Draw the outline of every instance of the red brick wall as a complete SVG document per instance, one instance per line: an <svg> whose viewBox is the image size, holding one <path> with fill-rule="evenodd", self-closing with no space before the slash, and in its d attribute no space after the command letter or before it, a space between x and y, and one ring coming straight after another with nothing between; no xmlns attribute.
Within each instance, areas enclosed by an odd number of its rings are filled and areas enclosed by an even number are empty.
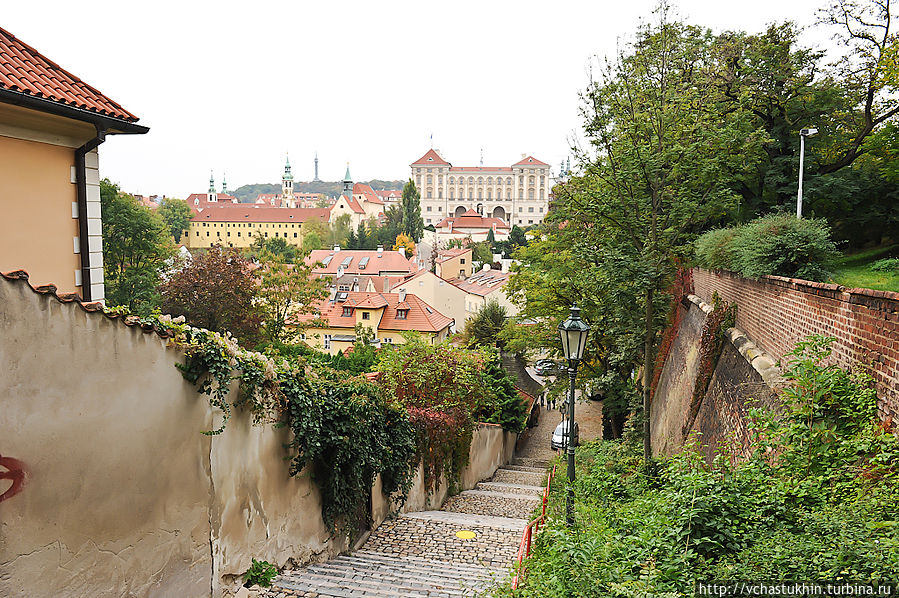
<svg viewBox="0 0 899 598"><path fill-rule="evenodd" d="M723 299L738 306L736 327L746 333L760 348L777 359L791 351L796 341L813 334L823 334L837 339L833 346L835 360L845 367L861 363L876 381L881 416L899 420L899 293L861 289L847 289L841 286L774 276L763 277L757 280L744 278L730 272L718 271L712 272L696 268L693 272L695 294L709 303L714 291Z"/></svg>

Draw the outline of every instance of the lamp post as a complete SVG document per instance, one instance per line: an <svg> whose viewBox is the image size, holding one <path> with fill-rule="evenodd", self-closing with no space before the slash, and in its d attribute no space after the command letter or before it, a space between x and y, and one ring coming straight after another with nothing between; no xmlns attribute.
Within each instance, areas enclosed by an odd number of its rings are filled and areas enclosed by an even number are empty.
<svg viewBox="0 0 899 598"><path fill-rule="evenodd" d="M801 151L800 149L799 180L797 202L797 219L801 219L802 215L802 194L804 167L804 153L805 139L808 137L812 137L818 133L818 128L803 128L800 131Z"/></svg>
<svg viewBox="0 0 899 598"><path fill-rule="evenodd" d="M570 310L570 317L558 326L561 338L564 356L568 359L569 363L568 371L570 380L568 438L567 443L568 471L569 486L566 503L567 523L570 528L574 525L574 504L575 458L574 436L575 428L575 382L578 364L583 355L587 337L590 327L580 316L580 309L573 305Z"/></svg>

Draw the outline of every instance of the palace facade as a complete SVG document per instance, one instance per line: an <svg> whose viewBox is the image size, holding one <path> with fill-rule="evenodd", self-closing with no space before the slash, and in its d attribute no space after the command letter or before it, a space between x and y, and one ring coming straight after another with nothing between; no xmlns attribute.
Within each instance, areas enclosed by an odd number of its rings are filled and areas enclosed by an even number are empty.
<svg viewBox="0 0 899 598"><path fill-rule="evenodd" d="M498 219L510 225L526 226L541 223L547 211L552 181L549 165L531 156L523 155L521 160L509 166L499 167L471 166L454 166L439 155L437 151L431 149L423 156L411 164L411 177L421 194L421 209L425 225L436 225L448 217L458 217L469 211L473 211L485 217Z"/></svg>

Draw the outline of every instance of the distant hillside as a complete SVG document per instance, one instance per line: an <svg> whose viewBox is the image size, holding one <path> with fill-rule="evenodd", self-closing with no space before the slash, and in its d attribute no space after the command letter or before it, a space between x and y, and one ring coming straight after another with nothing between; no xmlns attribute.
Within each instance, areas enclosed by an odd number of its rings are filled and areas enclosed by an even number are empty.
<svg viewBox="0 0 899 598"><path fill-rule="evenodd" d="M229 192L243 202L252 202L259 194L272 194L281 192L281 184L274 184L259 183L244 185ZM318 193L330 196L338 196L342 190L344 184L340 181L330 182L325 181L317 182L298 182L294 184L295 191L299 193ZM405 181L389 181L375 179L367 183L375 190L392 189L402 189Z"/></svg>

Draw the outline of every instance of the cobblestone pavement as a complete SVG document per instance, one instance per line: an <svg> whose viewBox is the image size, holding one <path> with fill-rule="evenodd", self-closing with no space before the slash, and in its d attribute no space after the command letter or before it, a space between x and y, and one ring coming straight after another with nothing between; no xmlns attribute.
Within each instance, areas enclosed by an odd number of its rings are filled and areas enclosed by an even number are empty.
<svg viewBox="0 0 899 598"><path fill-rule="evenodd" d="M477 596L496 581L505 580L513 564L521 535L534 510L539 506L545 478L545 466L536 468L520 464L498 469L492 479L478 484L474 489L449 498L440 510L408 513L384 522L371 534L362 548L351 555L343 555L330 561L279 575L271 589L261 591L263 598L284 598L297 596L309 598L373 596L378 597L438 597ZM473 532L473 538L458 537L456 532Z"/></svg>
<svg viewBox="0 0 899 598"><path fill-rule="evenodd" d="M524 527L539 505L546 478L546 468L555 456L549 445L552 432L561 417L555 412L543 411L537 426L526 432L510 465L499 468L491 479L479 483L474 489L449 498L440 510L404 514L395 519L383 522L369 537L362 549L326 562L283 574L276 579L273 587L260 593L263 598L398 597L434 597L479 596L495 582L505 580L513 563ZM578 403L578 419L583 440L601 435L601 405L597 403ZM474 538L460 538L456 534L463 531L473 532Z"/></svg>

